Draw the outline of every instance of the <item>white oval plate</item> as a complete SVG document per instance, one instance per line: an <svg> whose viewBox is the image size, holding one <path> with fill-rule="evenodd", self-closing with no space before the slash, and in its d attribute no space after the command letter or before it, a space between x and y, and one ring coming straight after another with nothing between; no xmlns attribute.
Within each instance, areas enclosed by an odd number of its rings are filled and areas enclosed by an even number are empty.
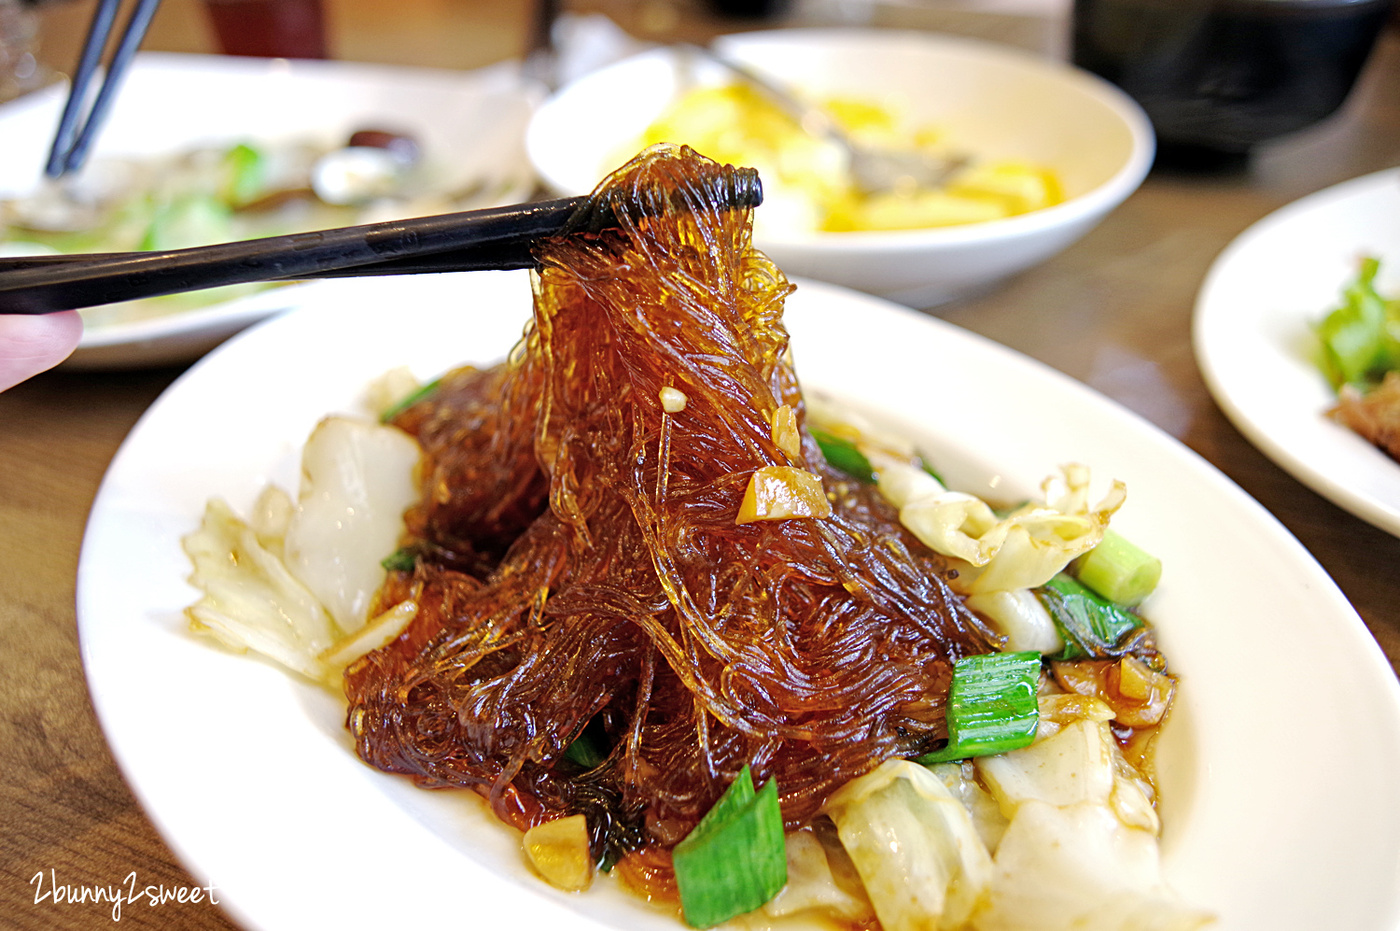
<svg viewBox="0 0 1400 931"><path fill-rule="evenodd" d="M426 158L452 168L443 185L453 190L481 178L500 204L525 200L536 182L524 152L524 131L543 91L522 77L518 65L507 63L469 72L342 62L151 53L135 57L90 156L90 163L104 159L165 156L205 145L224 145L248 139L264 143L304 141L333 145L358 128L375 127L410 133L420 142ZM73 368L121 368L185 362L195 358L248 324L298 304L297 284L159 317L87 326L79 346L66 365ZM64 83L0 106L0 197L24 196L42 182L44 163L68 91Z"/></svg>
<svg viewBox="0 0 1400 931"><path fill-rule="evenodd" d="M470 792L427 792L358 762L343 726L344 703L253 658L224 652L187 631L181 611L196 598L180 543L215 494L244 513L266 481L294 488L302 442L327 412L356 410L367 381L402 364L424 379L458 363L501 359L522 331L531 296L522 272L317 283L303 292L304 307L239 335L186 372L145 414L115 457L94 504L81 556L77 600L81 646L93 700L116 758L160 833L239 921L261 929L424 927L680 929L679 921L631 901L606 880L582 897L559 894L528 874L516 835L486 818ZM1030 490L1062 462L1090 462L1099 481L1125 479L1130 499L1114 525L1165 560L1166 574L1149 607L1182 689L1159 754L1166 874L1183 896L1220 914L1222 931L1394 930L1400 917L1400 803L1400 685L1362 622L1316 562L1267 512L1209 465L1166 435L1080 384L978 336L870 297L805 281L789 303L788 323L803 382L908 428L949 475L1010 495Z"/></svg>
<svg viewBox="0 0 1400 931"><path fill-rule="evenodd" d="M1310 358L1313 325L1338 303L1343 286L1356 275L1358 258L1373 254L1382 260L1377 284L1382 294L1400 293L1400 169L1391 169L1344 182L1294 202L1254 224L1219 255L1205 279L1195 307L1193 333L1196 358L1207 385L1223 411L1255 446L1303 483L1351 513L1400 537L1400 465L1362 438L1325 416L1336 400L1332 389Z"/></svg>

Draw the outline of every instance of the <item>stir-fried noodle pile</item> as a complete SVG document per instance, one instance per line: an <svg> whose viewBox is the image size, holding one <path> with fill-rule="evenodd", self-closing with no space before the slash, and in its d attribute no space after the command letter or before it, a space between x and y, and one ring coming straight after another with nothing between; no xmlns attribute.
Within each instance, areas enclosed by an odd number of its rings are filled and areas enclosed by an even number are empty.
<svg viewBox="0 0 1400 931"><path fill-rule="evenodd" d="M799 448L775 441L773 423L782 404L803 415L803 403L780 315L792 285L751 243L749 210L722 206L739 173L683 149L658 146L609 177L593 197L619 212L621 228L563 237L541 246L532 325L508 362L488 371L461 370L396 419L427 451L423 500L408 514L408 546L419 557L413 571L392 573L380 602L415 596L422 607L407 634L348 669L349 721L361 756L380 769L413 775L424 786L471 786L487 796L497 817L523 828L567 813L586 813L596 853L613 857L677 843L747 763L757 783L776 778L788 828L809 821L835 789L890 757L914 755L944 737L943 706L954 660L990 649L993 636L947 589L942 562L909 535L875 491L829 468L805 430ZM820 475L832 516L735 523L741 499L756 468L792 466ZM602 752L602 763L565 752L583 734ZM672 412L659 399L668 386L685 404Z"/></svg>

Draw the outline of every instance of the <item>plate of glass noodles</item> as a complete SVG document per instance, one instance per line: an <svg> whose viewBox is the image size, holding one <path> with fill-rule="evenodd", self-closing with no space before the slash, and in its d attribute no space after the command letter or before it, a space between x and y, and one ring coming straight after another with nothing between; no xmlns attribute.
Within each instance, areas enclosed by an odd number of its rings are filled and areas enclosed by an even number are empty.
<svg viewBox="0 0 1400 931"><path fill-rule="evenodd" d="M113 461L94 504L80 559L77 602L81 648L94 704L115 758L159 833L236 923L259 929L418 927L626 928L1313 929L1392 931L1400 920L1400 683L1360 618L1308 552L1254 500L1176 440L1075 381L979 336L871 296L786 276L751 246L748 213L716 207L733 173L686 150L659 146L619 169L598 191L619 227L540 244L540 270L323 281L302 289L298 308L237 335L183 374L137 424Z"/></svg>

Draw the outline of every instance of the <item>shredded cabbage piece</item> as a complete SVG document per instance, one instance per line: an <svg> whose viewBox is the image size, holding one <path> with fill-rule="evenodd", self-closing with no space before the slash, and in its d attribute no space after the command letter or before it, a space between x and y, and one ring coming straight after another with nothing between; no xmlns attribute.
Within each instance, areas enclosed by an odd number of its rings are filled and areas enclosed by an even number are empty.
<svg viewBox="0 0 1400 931"><path fill-rule="evenodd" d="M1089 468L1075 463L1062 467L1062 478L1048 477L1042 485L1044 503L1029 502L1001 519L986 502L972 495L948 490L937 479L913 465L877 454L873 461L881 494L899 509L901 523L935 552L963 561L956 588L968 594L1031 588L1044 584L1080 555L1098 545L1111 518L1125 500L1126 487L1116 480L1102 500L1089 505Z"/></svg>
<svg viewBox="0 0 1400 931"><path fill-rule="evenodd" d="M984 907L972 922L977 931L1118 931L1193 931L1212 922L1211 915L1181 903L1161 880L1156 838L1149 832L1124 826L1106 806L1084 803L1062 807L1034 800L1022 804L998 847L993 881Z"/></svg>
<svg viewBox="0 0 1400 931"><path fill-rule="evenodd" d="M1106 723L1112 712L1101 702L1079 696L1045 694L1042 732L1030 747L995 756L925 768L908 761L892 760L841 789L826 805L884 929L958 929L966 931L1191 931L1212 923L1213 915L1182 902L1162 878L1157 842L1159 827L1150 784L1125 760Z"/></svg>
<svg viewBox="0 0 1400 931"><path fill-rule="evenodd" d="M1052 617L1036 594L1031 589L1017 589L1009 591L994 591L970 595L966 599L967 606L989 618L1007 638L1003 648L1007 652L1034 650L1044 655L1060 654L1065 645Z"/></svg>
<svg viewBox="0 0 1400 931"><path fill-rule="evenodd" d="M353 633L365 624L372 599L386 577L380 561L394 550L403 531L403 512L420 498L415 472L421 453L418 443L402 430L367 421L334 416L323 419L310 434L303 451L301 484L296 508L286 532L284 557L289 568L328 608L342 632Z"/></svg>
<svg viewBox="0 0 1400 931"><path fill-rule="evenodd" d="M829 800L826 807L861 878L884 931L913 931L917 929L956 929L963 926L992 880L992 861L967 809L931 771L911 761L895 759L848 783Z"/></svg>
<svg viewBox="0 0 1400 931"><path fill-rule="evenodd" d="M979 836L989 851L996 850L1009 822L992 796L977 781L975 766L971 759L959 761L933 764L927 767L968 810Z"/></svg>
<svg viewBox="0 0 1400 931"><path fill-rule="evenodd" d="M220 499L209 500L200 529L182 539L183 546L195 567L189 581L205 593L185 612L193 627L238 650L253 650L313 680L324 680L328 669L317 657L341 635L333 620L318 598L290 573L278 554L268 550L258 539L257 534Z"/></svg>
<svg viewBox="0 0 1400 931"><path fill-rule="evenodd" d="M372 651L381 648L399 636L416 617L420 605L415 601L406 599L385 610L357 630L343 637L320 655L321 659L334 669L339 670Z"/></svg>
<svg viewBox="0 0 1400 931"><path fill-rule="evenodd" d="M1105 722L1088 707L1090 716L1047 730L1048 735L1026 748L976 760L976 769L1010 822L994 853L995 872L986 897L971 922L978 931L1010 931L1032 927L1046 931L1189 931L1211 923L1212 915L1182 903L1161 877L1157 843L1159 823L1149 795L1150 787L1124 759Z"/></svg>
<svg viewBox="0 0 1400 931"><path fill-rule="evenodd" d="M823 844L810 830L789 832L785 838L788 881L781 891L762 907L763 914L774 919L809 913L833 917L862 928L874 921L874 912L859 883L852 889L840 883L836 877Z"/></svg>
<svg viewBox="0 0 1400 931"><path fill-rule="evenodd" d="M286 492L270 484L259 496L245 522L221 499L209 501L201 527L181 541L195 568L190 580L204 595L185 612L193 628L209 634L236 650L252 650L314 681L335 683L343 666L396 637L416 615L417 604L406 600L386 609L367 626L372 601L386 574L380 561L393 550L402 531L402 512L417 499L418 443L399 429L344 417L328 417L317 426L304 446L301 485L295 504Z"/></svg>

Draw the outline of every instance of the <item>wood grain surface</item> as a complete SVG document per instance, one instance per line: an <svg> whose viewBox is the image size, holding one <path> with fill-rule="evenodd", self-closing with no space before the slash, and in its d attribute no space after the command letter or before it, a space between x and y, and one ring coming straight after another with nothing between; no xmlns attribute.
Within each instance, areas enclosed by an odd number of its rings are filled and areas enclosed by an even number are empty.
<svg viewBox="0 0 1400 931"><path fill-rule="evenodd" d="M1192 304L1210 262L1244 228L1288 201L1351 177L1400 164L1400 33L1387 34L1344 111L1320 127L1266 147L1236 171L1206 175L1155 172L1121 208L1070 250L983 296L938 309L937 315L1044 361L1137 411L1206 458L1276 515L1330 573L1369 626L1394 666L1400 669L1400 541L1338 509L1287 475L1242 438L1213 403L1196 368L1189 339ZM60 368L0 395L0 771L0 926L28 929L87 929L111 923L110 904L54 902L49 885L84 886L188 887L196 885L145 817L107 749L86 690L75 622L75 579L85 520L105 469L128 430L181 369L91 374ZM529 26L528 4L471 0L328 0L333 53L344 59L467 68L520 54ZM698 38L752 24L719 20L687 3L618 2L571 5L574 9L604 9L637 34ZM214 45L202 9L194 0L165 0L145 47L209 53ZM43 59L60 71L75 59L92 5L88 0L60 1L43 8ZM223 912L205 902L151 906L145 901L126 906L115 928L232 928ZM1001 28L1038 40L1022 23L979 21L978 30Z"/></svg>

